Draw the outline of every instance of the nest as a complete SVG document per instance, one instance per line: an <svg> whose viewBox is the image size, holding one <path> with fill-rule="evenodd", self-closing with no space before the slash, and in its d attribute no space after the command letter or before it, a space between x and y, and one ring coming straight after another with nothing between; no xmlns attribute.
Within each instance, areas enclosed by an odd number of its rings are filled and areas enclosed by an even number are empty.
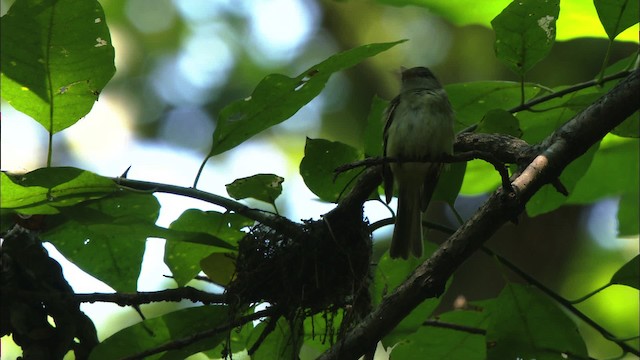
<svg viewBox="0 0 640 360"><path fill-rule="evenodd" d="M292 238L264 225L258 225L239 242L239 250L236 262L236 277L228 286L227 294L238 301L239 306L263 302L267 302L278 307L282 315L303 313L307 316L353 305L368 297L368 285L370 281L371 239L366 227L367 223L360 218L356 222L338 218L331 221L327 217L318 221L306 221L302 224L303 230L298 237Z"/></svg>

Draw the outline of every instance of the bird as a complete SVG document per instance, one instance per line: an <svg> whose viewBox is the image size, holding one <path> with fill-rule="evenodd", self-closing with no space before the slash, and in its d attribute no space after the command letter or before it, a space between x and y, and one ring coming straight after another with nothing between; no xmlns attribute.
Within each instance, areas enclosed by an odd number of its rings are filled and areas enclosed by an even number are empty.
<svg viewBox="0 0 640 360"><path fill-rule="evenodd" d="M454 112L445 90L430 70L425 67L416 67L402 70L402 79L400 93L389 104L383 114L385 123L383 135L383 157L392 158L399 161L386 163L383 170L384 186L387 204L392 200L395 181L398 189L398 203L392 240L389 252L391 258L408 259L410 254L418 258L423 255L422 212L426 210L435 189L443 163L427 161L453 153L454 131Z"/></svg>

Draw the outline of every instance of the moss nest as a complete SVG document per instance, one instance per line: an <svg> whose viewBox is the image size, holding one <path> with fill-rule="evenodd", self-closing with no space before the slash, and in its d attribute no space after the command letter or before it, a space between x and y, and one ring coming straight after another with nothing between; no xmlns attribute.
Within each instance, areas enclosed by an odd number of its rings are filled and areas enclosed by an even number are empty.
<svg viewBox="0 0 640 360"><path fill-rule="evenodd" d="M283 314L300 313L300 309L308 316L321 312L345 307L368 298L368 285L370 281L371 240L366 221L349 217L327 216L322 220L304 222L299 236L292 238L264 225L258 225L239 242L239 250L236 262L236 276L227 288L227 295L236 299L238 305L247 305L260 302L267 302L280 308Z"/></svg>

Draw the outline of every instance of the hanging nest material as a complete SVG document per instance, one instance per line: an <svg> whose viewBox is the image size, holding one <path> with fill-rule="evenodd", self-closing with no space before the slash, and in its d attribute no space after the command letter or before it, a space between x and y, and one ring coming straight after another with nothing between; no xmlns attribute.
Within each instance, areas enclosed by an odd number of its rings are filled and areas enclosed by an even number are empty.
<svg viewBox="0 0 640 360"><path fill-rule="evenodd" d="M304 222L299 236L292 238L263 225L258 225L239 242L235 279L228 285L227 294L238 301L238 306L262 302L267 302L278 307L283 315L303 312L308 316L321 312L349 306L368 298L367 288L370 279L371 239L361 215L358 219L340 216L327 216L322 220Z"/></svg>

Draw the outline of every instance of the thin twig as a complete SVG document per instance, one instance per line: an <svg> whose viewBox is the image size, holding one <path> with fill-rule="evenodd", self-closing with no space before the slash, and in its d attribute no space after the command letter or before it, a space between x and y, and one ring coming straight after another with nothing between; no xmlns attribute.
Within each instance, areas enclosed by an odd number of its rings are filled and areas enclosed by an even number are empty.
<svg viewBox="0 0 640 360"><path fill-rule="evenodd" d="M171 350L179 349L222 332L227 331L234 328L259 319L265 317L272 316L277 311L272 307L264 310L235 319L217 327L193 334L189 336L168 342L160 346L143 351L123 358L122 360L134 360L143 359L159 353Z"/></svg>
<svg viewBox="0 0 640 360"><path fill-rule="evenodd" d="M234 200L193 188L189 188L160 183L134 180L123 178L112 178L116 183L125 187L136 190L154 192L166 193L188 197L204 201L221 206L228 210L246 217L266 225L288 236L293 238L301 236L303 232L301 225L290 220L282 216L252 208Z"/></svg>

